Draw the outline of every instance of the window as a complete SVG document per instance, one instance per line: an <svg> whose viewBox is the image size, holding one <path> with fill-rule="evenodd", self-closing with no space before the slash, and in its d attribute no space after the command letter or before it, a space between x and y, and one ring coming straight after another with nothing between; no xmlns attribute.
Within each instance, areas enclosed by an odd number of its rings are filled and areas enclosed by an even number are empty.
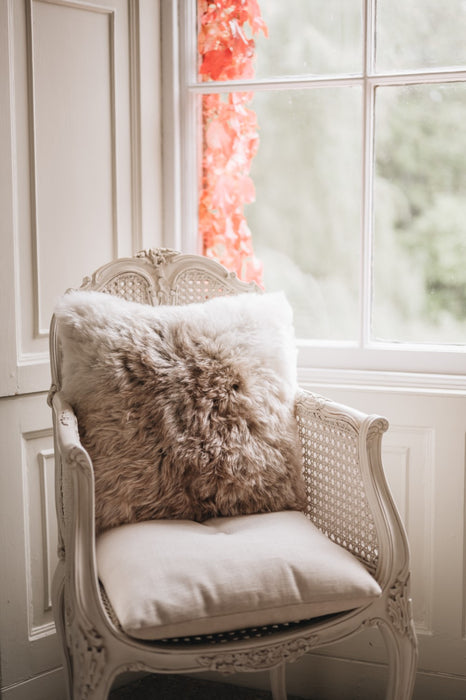
<svg viewBox="0 0 466 700"><path fill-rule="evenodd" d="M207 146L201 127L208 100L224 106L235 100L250 112L250 127L257 135L242 182L244 249L248 275L262 276L266 289L284 288L294 307L297 332L301 340L300 362L312 366L447 373L463 372L466 335L466 46L466 0L451 0L448 5L434 0L269 0L240 2L189 0L180 3L180 126L181 177L183 248L199 249L199 221L202 229L202 168ZM202 14L237 5L261 20L237 26L237 41L254 42L255 59L244 73L206 77L200 58L198 5ZM225 235L235 235L225 226Z"/></svg>

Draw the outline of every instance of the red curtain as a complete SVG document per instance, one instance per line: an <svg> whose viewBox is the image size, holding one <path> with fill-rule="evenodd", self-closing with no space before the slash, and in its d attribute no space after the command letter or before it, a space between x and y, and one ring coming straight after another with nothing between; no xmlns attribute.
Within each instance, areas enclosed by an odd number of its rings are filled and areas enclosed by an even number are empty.
<svg viewBox="0 0 466 700"><path fill-rule="evenodd" d="M244 214L244 205L254 201L255 189L250 174L251 163L258 149L259 140L256 114L249 106L253 94L245 91L225 94L207 94L202 97L202 160L199 208L199 225L203 243L203 253L220 261L245 281L255 280L262 287L262 265L254 255L251 233ZM262 18L257 0L198 0L199 34L198 38L199 70L202 81L246 79L254 77L255 42L252 36L261 30L267 37L267 28Z"/></svg>

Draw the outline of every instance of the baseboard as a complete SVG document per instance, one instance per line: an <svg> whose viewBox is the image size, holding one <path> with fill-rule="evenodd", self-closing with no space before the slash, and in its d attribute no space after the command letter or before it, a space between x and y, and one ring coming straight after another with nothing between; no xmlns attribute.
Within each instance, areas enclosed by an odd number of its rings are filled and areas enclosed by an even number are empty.
<svg viewBox="0 0 466 700"><path fill-rule="evenodd" d="M65 700L66 696L64 668L60 667L33 677L26 681L14 684L6 687L0 688L0 696L1 700ZM118 688L145 677L148 673L136 673L125 673L118 676L113 683L112 688Z"/></svg>
<svg viewBox="0 0 466 700"><path fill-rule="evenodd" d="M385 700L385 695L388 676L387 666L383 664L355 661L344 658L310 653L287 667L287 692L291 695L311 700ZM417 674L413 700L464 700L466 696L466 676L436 673L420 670ZM228 675L220 679L225 683L264 690L270 687L268 673ZM201 676L210 680L220 680L219 675L210 673Z"/></svg>
<svg viewBox="0 0 466 700"><path fill-rule="evenodd" d="M323 655L314 654L305 656L295 663L287 666L287 690L289 694L310 700L384 700L387 677L387 667L383 664L370 663ZM1 700L65 700L65 686L63 668L57 668L27 680L1 689ZM437 673L420 670L417 674L413 700L464 700L466 696L466 676ZM215 673L202 673L195 676L219 682L246 687L266 690L270 688L268 673L248 673L225 676ZM139 676L131 675L119 677L115 686L125 684Z"/></svg>
<svg viewBox="0 0 466 700"><path fill-rule="evenodd" d="M64 669L60 667L33 677L25 681L8 686L2 688L0 693L2 700L63 700L66 698Z"/></svg>

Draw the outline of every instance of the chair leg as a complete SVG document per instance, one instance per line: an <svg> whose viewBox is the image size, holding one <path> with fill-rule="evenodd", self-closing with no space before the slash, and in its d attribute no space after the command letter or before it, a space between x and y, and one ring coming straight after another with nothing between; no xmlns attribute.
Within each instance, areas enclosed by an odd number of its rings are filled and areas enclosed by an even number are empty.
<svg viewBox="0 0 466 700"><path fill-rule="evenodd" d="M68 631L71 650L73 671L73 689L72 700L107 700L110 688L115 675L115 670L105 644L105 640L95 628L90 626L84 618L74 619Z"/></svg>
<svg viewBox="0 0 466 700"><path fill-rule="evenodd" d="M77 682L73 691L73 700L107 700L109 695L112 681L111 677L102 677L97 685L92 685L84 684Z"/></svg>
<svg viewBox="0 0 466 700"><path fill-rule="evenodd" d="M411 700L415 682L418 654L417 642L412 621L410 621L407 627L402 629L391 621L383 623L381 629L389 656L389 675L386 700Z"/></svg>
<svg viewBox="0 0 466 700"><path fill-rule="evenodd" d="M65 623L64 583L64 578L58 569L53 580L52 593L52 606L57 635L59 640L64 669L66 697L70 700L72 697L73 680L72 675L72 662L67 643Z"/></svg>
<svg viewBox="0 0 466 700"><path fill-rule="evenodd" d="M273 700L287 700L286 684L285 663L271 669L270 672L271 689L272 695Z"/></svg>

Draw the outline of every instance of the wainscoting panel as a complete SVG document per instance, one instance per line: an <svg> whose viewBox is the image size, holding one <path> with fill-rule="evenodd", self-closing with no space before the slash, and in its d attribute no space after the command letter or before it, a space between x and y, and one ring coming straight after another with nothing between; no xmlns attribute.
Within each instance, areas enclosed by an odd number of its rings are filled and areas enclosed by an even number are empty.
<svg viewBox="0 0 466 700"><path fill-rule="evenodd" d="M51 610L51 584L57 556L54 493L54 467L51 412L46 402L50 381L48 350L48 326L56 298L110 259L162 244L159 0L0 0L0 210L2 214L2 254L0 258L0 532L0 694L4 699L64 700L62 661Z"/></svg>
<svg viewBox="0 0 466 700"><path fill-rule="evenodd" d="M2 455L4 459L0 473L0 492L2 501L0 512L2 566L0 566L2 682L6 688L25 681L35 675L60 666L61 661L50 604L51 577L56 561L56 536L53 477L53 445L50 409L45 394L0 399L0 424L2 428Z"/></svg>
<svg viewBox="0 0 466 700"><path fill-rule="evenodd" d="M55 298L73 280L79 283L86 270L117 255L118 244L117 171L115 93L115 14L113 10L100 9L78 3L71 5L33 0L29 6L30 15L28 23L30 156L32 164L32 239L35 286L34 301L34 336L46 336ZM50 261L57 255L64 263L50 274ZM33 348L25 344L25 352Z"/></svg>
<svg viewBox="0 0 466 700"><path fill-rule="evenodd" d="M26 557L28 565L28 588L29 636L32 640L55 632L52 613L51 596L52 577L57 563L57 530L54 497L54 474L53 437L50 428L40 431L23 434L23 452L25 461L26 477L24 481L27 491L28 500L27 517L27 548Z"/></svg>
<svg viewBox="0 0 466 700"><path fill-rule="evenodd" d="M11 264L16 276L11 292L15 292L16 387L20 393L43 390L48 382L48 328L55 301L67 288L80 286L84 276L115 257L130 255L142 247L142 193L145 183L141 174L140 45L138 3L125 0L14 0L5 0L6 23L11 35L7 37L10 89L6 98L10 107L11 130L8 138L12 157L12 197L8 204L12 211L14 246ZM0 394L11 393L11 382L0 377ZM154 153L154 170L158 164Z"/></svg>
<svg viewBox="0 0 466 700"><path fill-rule="evenodd" d="M390 487L407 532L411 550L412 577L411 582L414 616L418 632L431 633L432 617L432 521L433 509L432 490L434 459L433 447L435 434L432 428L418 428L411 426L392 426L384 438L383 463Z"/></svg>

